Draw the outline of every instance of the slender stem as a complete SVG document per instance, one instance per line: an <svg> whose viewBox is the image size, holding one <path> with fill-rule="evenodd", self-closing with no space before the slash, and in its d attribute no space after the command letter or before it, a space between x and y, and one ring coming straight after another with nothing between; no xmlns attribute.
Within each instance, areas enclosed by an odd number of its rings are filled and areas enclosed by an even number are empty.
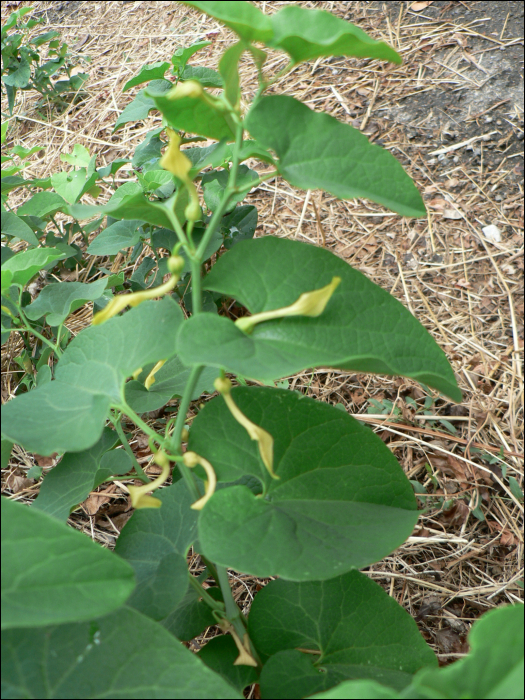
<svg viewBox="0 0 525 700"><path fill-rule="evenodd" d="M199 262L191 258L190 260L192 275L192 314L194 315L202 312L201 266Z"/></svg>
<svg viewBox="0 0 525 700"><path fill-rule="evenodd" d="M216 600L210 595L209 595L204 587L200 583L197 578L190 573L189 576L190 585L196 590L199 596L203 599L206 604L214 610L224 613L225 609L225 605L221 602Z"/></svg>
<svg viewBox="0 0 525 700"><path fill-rule="evenodd" d="M128 406L126 402L122 399L122 403L118 405L114 405L111 407L120 411L126 415L139 427L156 442L163 447L165 440L158 433L149 426Z"/></svg>
<svg viewBox="0 0 525 700"><path fill-rule="evenodd" d="M192 249L190 245L187 237L183 230L181 225L176 216L173 210L168 207L165 207L164 210L168 216L175 232L180 241L189 255Z"/></svg>
<svg viewBox="0 0 525 700"><path fill-rule="evenodd" d="M121 423L121 417L120 414L110 418L115 428L124 449L131 458L137 477L141 479L146 484L149 480L149 479L138 462L128 442L123 430Z"/></svg>
<svg viewBox="0 0 525 700"><path fill-rule="evenodd" d="M15 330L21 331L24 330L28 331L47 345L56 353L57 357L61 358L62 352L59 346L51 341L47 338L34 329L28 322L23 313L20 306L18 306L17 309L21 319L24 324L25 328L16 328Z"/></svg>
<svg viewBox="0 0 525 700"><path fill-rule="evenodd" d="M203 365L195 365L192 369L189 377L180 403L174 430L171 436L170 442L172 451L176 453L180 453L181 445L181 439L182 431L184 427L187 413L195 387L204 367Z"/></svg>

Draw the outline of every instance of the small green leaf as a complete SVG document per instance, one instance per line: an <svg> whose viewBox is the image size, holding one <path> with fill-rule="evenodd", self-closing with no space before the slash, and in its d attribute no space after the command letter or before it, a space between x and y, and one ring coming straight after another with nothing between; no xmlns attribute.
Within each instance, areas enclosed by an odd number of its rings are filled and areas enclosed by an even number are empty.
<svg viewBox="0 0 525 700"><path fill-rule="evenodd" d="M104 549L81 533L57 521L47 514L2 497L2 555L3 559L2 600L3 613L2 629L16 627L30 627L86 620L105 614L123 605L135 586L132 568L108 550Z"/></svg>
<svg viewBox="0 0 525 700"><path fill-rule="evenodd" d="M139 229L142 221L137 219L133 220L123 220L115 222L99 233L90 244L87 250L87 254L99 256L115 255L121 250L135 246L140 239L141 233Z"/></svg>
<svg viewBox="0 0 525 700"><path fill-rule="evenodd" d="M299 242L267 236L260 239L241 241L221 257L204 280L204 288L235 298L252 313L278 309L294 303L302 293L321 288L337 276L342 280L322 314L318 318L290 317L258 324L250 335L245 334L230 319L203 314L192 317L182 326L178 340L178 351L183 363L212 365L243 376L263 380L274 380L313 366L328 366L358 371L407 376L433 386L456 401L462 400L454 375L445 355L430 335L401 303L329 251Z"/></svg>
<svg viewBox="0 0 525 700"><path fill-rule="evenodd" d="M40 245L38 239L32 229L18 216L11 212L1 211L1 233L18 238L27 242L31 245L36 246Z"/></svg>
<svg viewBox="0 0 525 700"><path fill-rule="evenodd" d="M158 490L155 495L162 501L162 507L155 509L142 509L135 512L122 531L114 551L134 568L137 586L127 604L156 620L162 620L175 610L186 594L188 586L188 572L186 562L187 551L196 539L197 521L197 512L191 509L192 499L184 481L180 480L171 486Z"/></svg>
<svg viewBox="0 0 525 700"><path fill-rule="evenodd" d="M183 2L186 4L196 8L220 21L235 32L243 39L247 41L258 41L266 43L272 38L273 31L270 19L251 3L238 0L221 0L217 1Z"/></svg>
<svg viewBox="0 0 525 700"><path fill-rule="evenodd" d="M90 153L86 147L80 144L75 144L72 153L70 154L65 153L60 155L60 160L69 164L75 167L84 167L86 168L90 165L91 159Z"/></svg>
<svg viewBox="0 0 525 700"><path fill-rule="evenodd" d="M523 500L523 492L516 478L510 475L508 478L510 490L517 500Z"/></svg>
<svg viewBox="0 0 525 700"><path fill-rule="evenodd" d="M192 46L177 49L172 56L171 61L173 65L176 69L184 69L188 60L196 53L203 48L210 45L212 43L209 41L203 41L190 45Z"/></svg>
<svg viewBox="0 0 525 700"><path fill-rule="evenodd" d="M273 469L279 479L272 478L260 459L257 445L231 414L222 396L209 401L193 421L188 448L207 459L212 465L219 482L230 483L247 476L255 477L259 484L255 493L245 486L232 486L218 490L202 510L199 520L199 540L202 553L216 563L263 577L278 575L293 580L325 579L378 560L403 542L410 533L417 519L416 503L412 488L391 452L369 428L330 406L286 390L250 387L232 389L232 396L241 412L273 437Z"/></svg>
<svg viewBox="0 0 525 700"><path fill-rule="evenodd" d="M151 64L146 64L142 66L138 74L134 77L127 81L122 90L124 92L135 86L151 80L163 79L166 72L170 66L170 63L166 61L162 62L161 61Z"/></svg>
<svg viewBox="0 0 525 700"><path fill-rule="evenodd" d="M113 133L121 126L129 122L137 122L148 118L149 112L157 108L153 99L146 94L146 89L151 89L161 93L169 90L174 86L169 80L154 80L149 83L148 87L139 91L133 101L127 105L116 121L114 126Z"/></svg>
<svg viewBox="0 0 525 700"><path fill-rule="evenodd" d="M215 211L219 206L228 183L229 173L225 169L203 174L202 181L203 194L206 205L210 211ZM238 169L237 186L241 191L231 197L228 210L232 210L235 205L243 200L253 186L253 184L259 180L259 174L255 171L250 169L244 165L239 165Z"/></svg>
<svg viewBox="0 0 525 700"><path fill-rule="evenodd" d="M38 495L33 504L34 508L49 514L65 523L69 516L72 508L86 499L91 491L95 488L95 476L98 472L103 455L118 442L117 433L105 427L101 437L95 445L89 449L81 452L72 452L66 453L58 464L47 473L40 487Z"/></svg>
<svg viewBox="0 0 525 700"><path fill-rule="evenodd" d="M73 312L89 301L94 301L102 296L106 288L106 279L100 279L92 283L63 282L46 285L41 291L35 301L24 309L25 315L31 320L35 320L45 316L49 326L59 326Z"/></svg>
<svg viewBox="0 0 525 700"><path fill-rule="evenodd" d="M66 255L59 250L54 248L35 248L18 253L2 264L2 294L14 283L23 287L41 270L51 263L66 257Z"/></svg>
<svg viewBox="0 0 525 700"><path fill-rule="evenodd" d="M44 218L52 216L59 211L67 211L68 204L64 198L57 193L49 192L39 192L24 204L17 209L17 216L29 215Z"/></svg>
<svg viewBox="0 0 525 700"><path fill-rule="evenodd" d="M286 51L294 64L324 56L347 56L375 58L391 61L398 64L402 63L401 57L387 43L374 40L358 27L335 16L329 12L321 10L312 10L293 5L282 8L270 17L273 33L268 45Z"/></svg>
<svg viewBox="0 0 525 700"><path fill-rule="evenodd" d="M186 66L180 79L184 81L191 80L197 80L204 87L219 88L223 86L223 81L220 74L216 71L207 67L197 66Z"/></svg>
<svg viewBox="0 0 525 700"><path fill-rule="evenodd" d="M354 681L345 681L327 691L314 694L310 696L311 700L362 700L365 698L368 700L387 700L400 697L397 692L392 689L385 687L374 681L360 680Z"/></svg>
<svg viewBox="0 0 525 700"><path fill-rule="evenodd" d="M8 72L2 75L2 82L7 86L15 88L24 88L29 84L31 75L31 68L30 63L25 55L21 55L19 61L15 59L11 65Z"/></svg>
<svg viewBox="0 0 525 700"><path fill-rule="evenodd" d="M413 182L396 159L386 150L369 142L368 138L358 130L347 124L343 124L327 114L314 112L302 103L289 96L275 95L261 98L251 109L245 121L245 127L253 137L266 147L274 150L279 159L278 167L281 174L289 183L303 189L322 189L342 199L363 197L379 203L404 216L421 217L427 215L422 198Z"/></svg>
<svg viewBox="0 0 525 700"><path fill-rule="evenodd" d="M132 698L168 698L184 700L188 698L243 698L229 684L203 664L198 658L160 625L131 608L124 607L114 613L93 621L39 629L12 630L2 635L2 648L5 670L3 681L6 696L40 698L84 698L88 700L106 696ZM77 534L91 544L87 538L79 533L71 533ZM107 550L100 550L111 556Z"/></svg>
<svg viewBox="0 0 525 700"><path fill-rule="evenodd" d="M66 172L54 173L51 177L52 186L61 197L70 204L74 204L79 198L83 190L86 183L86 168L81 168L78 170L73 170Z"/></svg>

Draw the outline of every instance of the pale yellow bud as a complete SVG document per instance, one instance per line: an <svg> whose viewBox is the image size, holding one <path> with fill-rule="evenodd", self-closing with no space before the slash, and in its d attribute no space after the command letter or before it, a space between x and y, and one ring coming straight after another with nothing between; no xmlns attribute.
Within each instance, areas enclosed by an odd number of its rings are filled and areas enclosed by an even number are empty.
<svg viewBox="0 0 525 700"><path fill-rule="evenodd" d="M184 153L180 151L181 138L178 133L168 127L166 130L169 137L169 145L159 162L160 166L170 172L184 182L187 181L192 164L188 157Z"/></svg>
<svg viewBox="0 0 525 700"><path fill-rule="evenodd" d="M179 255L173 255L168 258L167 265L169 272L175 275L179 276L183 269L185 264L185 261L183 257Z"/></svg>
<svg viewBox="0 0 525 700"><path fill-rule="evenodd" d="M263 312L238 319L235 323L240 329L246 333L251 333L255 325L264 321L286 317L299 315L303 316L314 317L321 315L334 292L341 281L341 277L333 277L331 283L320 289L304 293L290 306L270 311Z"/></svg>
<svg viewBox="0 0 525 700"><path fill-rule="evenodd" d="M165 364L166 360L162 360L157 363L148 375L144 383L145 387L149 390L151 386L155 383L155 379L154 374Z"/></svg>
<svg viewBox="0 0 525 700"><path fill-rule="evenodd" d="M159 508L162 504L160 500L154 497L146 495L150 492L155 490L165 482L169 476L170 467L170 463L167 457L163 452L159 451L154 458L155 462L162 467L162 473L154 480L141 486L128 486L130 496L132 505L135 509L152 508Z"/></svg>
<svg viewBox="0 0 525 700"><path fill-rule="evenodd" d="M209 480L205 484L205 495L190 506L195 510L201 510L214 493L217 482L215 471L209 461L196 453L191 451L186 451L183 456L183 462L187 467L192 468L200 464L204 469Z"/></svg>
<svg viewBox="0 0 525 700"><path fill-rule="evenodd" d="M121 294L113 298L102 310L95 314L92 321L93 325L98 325L106 321L116 315L129 305L133 307L137 306L144 301L163 296L172 290L175 286L178 280L178 276L172 276L169 281L158 287L138 292Z"/></svg>
<svg viewBox="0 0 525 700"><path fill-rule="evenodd" d="M204 91L201 84L197 81L190 80L178 82L174 88L170 89L166 96L170 99L174 100L186 97L197 98L203 95Z"/></svg>
<svg viewBox="0 0 525 700"><path fill-rule="evenodd" d="M231 395L231 380L219 377L214 382L215 387L222 395L230 411L239 424L243 426L252 440L257 440L259 451L262 461L272 478L277 479L281 479L273 472L273 437L266 431L248 419L240 410L235 403Z"/></svg>

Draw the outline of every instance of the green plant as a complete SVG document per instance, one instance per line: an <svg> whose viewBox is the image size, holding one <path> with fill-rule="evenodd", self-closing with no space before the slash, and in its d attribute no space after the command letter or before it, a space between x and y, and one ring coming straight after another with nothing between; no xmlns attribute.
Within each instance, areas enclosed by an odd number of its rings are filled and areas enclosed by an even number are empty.
<svg viewBox="0 0 525 700"><path fill-rule="evenodd" d="M65 103L60 96L64 93L78 92L89 76L84 73L70 74L73 65L67 43L60 44L58 31L52 30L31 39L27 42L25 41L28 31L40 23L42 19L30 19L24 24L19 23L22 17L33 10L33 7L23 7L11 14L1 30L1 51L2 59L1 80L6 92L10 114L12 114L17 89L27 90L33 89L56 102ZM48 43L48 59L43 63L38 49ZM67 74L67 78L53 82L52 77L63 71ZM9 33L14 27L15 33Z"/></svg>
<svg viewBox="0 0 525 700"><path fill-rule="evenodd" d="M401 61L393 49L329 14L287 6L269 18L247 2L187 2L224 22L240 39L221 56L218 73L188 68L187 61L200 46L180 50L172 57L176 85L164 78L168 62L146 66L124 88L150 81L118 118L115 128L159 109L165 125L149 133L131 162L138 179L117 189L106 205L79 205L82 195L127 162L120 160L100 170L81 147L67 157L74 170L38 184L42 189L7 219L5 234L16 244L25 230L28 249L9 256L2 268L3 315L37 349L21 361L37 378L4 407L2 458L7 461L13 442L42 455L63 453L60 463L45 476L31 509L2 498L5 581L3 585L6 697L241 697L244 686L259 680L263 697L304 697L327 690L326 697L519 697L520 605L494 611L475 624L470 657L442 670L409 615L381 588L358 570L386 556L409 536L419 515L413 489L391 452L376 435L345 412L273 384L275 380L316 365L413 377L457 401L462 398L447 358L418 321L395 299L327 250L273 236L252 240L258 217L254 207L240 204L250 189L276 172L299 188L321 188L342 198L367 197L409 217L426 214L419 192L398 162L359 132L286 96L264 94L273 82L264 77L265 51L252 42L288 52L290 64L334 53ZM116 477L127 482L135 512L118 539L115 552L104 550L64 524L69 514L95 487ZM106 215L108 225L87 247L89 255L110 257L126 249L130 260L151 249L131 278L94 266L95 281L49 283L30 304L23 291L37 273L79 257L71 241L79 233L86 243ZM226 567L261 577L278 576L256 596L247 620L234 601ZM160 474L151 482L130 448L122 425L124 417L145 431ZM241 110L238 62L246 51L258 66L259 90L249 109ZM95 304L94 324L70 340L63 332L65 318L89 299ZM158 433L140 415L164 405L179 396L178 411ZM224 631L195 656L181 645L215 623ZM73 217L67 237L44 231L58 210ZM199 578L187 573L186 554L191 545L207 566ZM189 402L217 389L220 395L208 401L187 427ZM255 156L272 167L263 177L241 163ZM237 318L218 314L225 299L237 300ZM11 175L4 189L36 184ZM217 142L210 146L179 148L207 138ZM217 97L204 89L204 84L224 87ZM164 127L169 141L163 155L160 135ZM211 258L223 245L227 251L212 265ZM158 490L172 472L173 485ZM87 228L78 221L98 216ZM235 388L225 373L239 377ZM185 320L180 303L192 314Z"/></svg>

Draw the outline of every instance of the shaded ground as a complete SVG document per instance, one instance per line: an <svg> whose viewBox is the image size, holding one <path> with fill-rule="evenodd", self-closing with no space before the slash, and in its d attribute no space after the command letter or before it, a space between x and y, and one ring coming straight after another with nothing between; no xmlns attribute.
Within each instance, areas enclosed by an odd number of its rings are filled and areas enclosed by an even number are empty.
<svg viewBox="0 0 525 700"><path fill-rule="evenodd" d="M266 183L247 198L259 208L258 236L271 233L323 244L399 298L431 332L450 358L465 398L461 405L453 405L409 380L322 370L289 377L290 387L343 407L373 427L398 458L409 478L425 489L426 512L409 542L367 571L417 619L423 633L445 664L463 653L470 622L492 606L521 599L523 539L521 528L523 504L509 486L508 476L516 478L523 489L523 395L521 359L523 348L523 159L522 4L517 2L435 2L416 12L407 2L301 2L301 6L327 9L392 44L405 58L402 67L337 57L300 65L273 87L357 127L396 156L415 180L428 206L428 219L406 220L364 200L341 202L324 193L300 191L281 181ZM20 118L12 132L13 143L47 145L46 155L34 159L26 174L40 177L61 169L60 154L80 142L99 156L98 166L129 155L161 118L153 116L111 135L115 119L140 88L122 94L122 86L143 64L168 59L175 49L209 35L214 45L194 58L196 63L213 67L232 36L214 21L173 2L40 2L35 11L46 19L45 29L57 28L70 45L91 56L86 101L62 114L35 110L36 94L24 93L14 111ZM100 496L93 496L72 515L71 523L110 547L129 514L128 498L114 483ZM39 484L24 477L35 458L17 448L4 479L5 491L30 500L38 491ZM2 357L2 395L4 401L16 391L19 341L14 333ZM231 572L236 596L246 610L260 581ZM75 333L90 322L90 308L72 314L67 324ZM136 430L133 445L142 464L150 461L146 439ZM241 69L247 94L255 90L255 71L247 61ZM501 231L501 242L487 241L481 229L492 223ZM131 274L138 264L122 257L108 262ZM282 68L283 57L273 53L268 61L270 74ZM258 2L270 14L283 3ZM11 204L18 207L26 195L14 192ZM80 281L92 280L87 264ZM133 176L122 170L117 185ZM2 17L15 8L2 5Z"/></svg>

